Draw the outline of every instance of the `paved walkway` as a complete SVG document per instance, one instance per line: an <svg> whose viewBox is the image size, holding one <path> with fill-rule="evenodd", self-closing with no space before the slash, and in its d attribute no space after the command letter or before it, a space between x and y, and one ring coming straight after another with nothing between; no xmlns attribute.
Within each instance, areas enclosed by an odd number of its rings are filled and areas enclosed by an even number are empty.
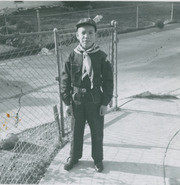
<svg viewBox="0 0 180 185"><path fill-rule="evenodd" d="M65 184L82 185L111 185L179 185L180 183L180 104L180 100L165 100L135 99L123 105L120 111L107 114L105 119L104 152L104 171L100 173L95 172L91 155L91 141L89 131L89 127L86 128L84 139L84 151L83 156L79 163L70 171L68 172L63 169L64 164L69 153L69 144L66 145L57 155L49 167L44 177L40 182L40 184L57 184L61 185Z"/></svg>

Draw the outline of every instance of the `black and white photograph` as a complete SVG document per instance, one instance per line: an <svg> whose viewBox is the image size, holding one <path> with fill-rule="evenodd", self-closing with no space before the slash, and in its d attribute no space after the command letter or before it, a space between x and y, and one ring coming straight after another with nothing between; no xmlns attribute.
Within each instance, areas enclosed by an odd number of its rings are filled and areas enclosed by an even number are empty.
<svg viewBox="0 0 180 185"><path fill-rule="evenodd" d="M16 1L0 0L0 184L4 184L79 185L180 185L180 1L147 1L143 0L135 1L122 0L112 1L74 1L32 0Z"/></svg>

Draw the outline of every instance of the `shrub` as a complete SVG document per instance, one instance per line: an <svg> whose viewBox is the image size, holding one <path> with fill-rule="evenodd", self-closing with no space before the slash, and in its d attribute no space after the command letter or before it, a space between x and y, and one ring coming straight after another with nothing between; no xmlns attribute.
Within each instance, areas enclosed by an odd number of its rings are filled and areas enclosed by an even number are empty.
<svg viewBox="0 0 180 185"><path fill-rule="evenodd" d="M155 24L155 26L161 29L164 27L164 21L162 20L157 20Z"/></svg>
<svg viewBox="0 0 180 185"><path fill-rule="evenodd" d="M34 31L34 29L29 22L23 21L25 20L21 19L17 22L17 32L23 33L32 32Z"/></svg>
<svg viewBox="0 0 180 185"><path fill-rule="evenodd" d="M17 21L17 19L12 17L12 19L11 17L8 21L10 25L16 25Z"/></svg>
<svg viewBox="0 0 180 185"><path fill-rule="evenodd" d="M14 29L10 27L2 26L0 30L0 33L5 35L5 34L9 33L7 34L12 34L14 31Z"/></svg>

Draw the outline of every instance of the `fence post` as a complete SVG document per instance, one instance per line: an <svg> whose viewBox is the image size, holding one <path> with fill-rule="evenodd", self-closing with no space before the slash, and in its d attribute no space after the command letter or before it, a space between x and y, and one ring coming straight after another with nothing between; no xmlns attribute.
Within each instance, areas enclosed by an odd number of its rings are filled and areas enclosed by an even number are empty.
<svg viewBox="0 0 180 185"><path fill-rule="evenodd" d="M41 30L40 19L39 13L39 10L36 10L37 20L38 32L42 31Z"/></svg>
<svg viewBox="0 0 180 185"><path fill-rule="evenodd" d="M8 34L8 29L7 24L8 26L7 22L6 15L5 13L4 16L5 26L6 34Z"/></svg>
<svg viewBox="0 0 180 185"><path fill-rule="evenodd" d="M115 106L115 110L119 109L118 108L117 101L118 96L117 83L117 22L113 20L112 23L114 27L114 34L113 39L114 37L113 43L114 47L113 45L114 51L114 55L113 53L114 57L113 61L114 63L114 72L113 70L114 74L114 90Z"/></svg>
<svg viewBox="0 0 180 185"><path fill-rule="evenodd" d="M137 6L136 15L136 29L138 29L139 25L139 6Z"/></svg>
<svg viewBox="0 0 180 185"><path fill-rule="evenodd" d="M111 47L111 62L112 66L114 66L114 30L112 33L111 40L112 38L111 42L112 46ZM113 67L113 72L114 72L114 68ZM114 25L113 24L113 26L114 26Z"/></svg>
<svg viewBox="0 0 180 185"><path fill-rule="evenodd" d="M88 8L88 18L90 18L90 12Z"/></svg>
<svg viewBox="0 0 180 185"><path fill-rule="evenodd" d="M173 20L174 8L174 3L172 1L171 8L171 23Z"/></svg>
<svg viewBox="0 0 180 185"><path fill-rule="evenodd" d="M110 52L110 60L113 73L114 75L114 31L112 30L111 34L111 38L110 43L111 41L110 49L109 54ZM112 98L109 104L109 105L112 109L113 105L113 98ZM113 25L113 20L111 23L111 26L115 27Z"/></svg>
<svg viewBox="0 0 180 185"><path fill-rule="evenodd" d="M63 104L61 96L61 66L62 58L60 59L59 51L58 38L58 31L56 27L54 30L54 36L55 48L57 60L58 70L58 76L59 86L59 90L60 106L60 115L61 123L60 121L61 125L62 137L66 136L65 135L64 128L64 117L63 108Z"/></svg>
<svg viewBox="0 0 180 185"><path fill-rule="evenodd" d="M59 135L59 140L62 144L63 143L61 129L62 131L61 126L59 120L59 116L57 106L56 104L53 108L53 109L55 120L58 126L58 129L59 133L58 131Z"/></svg>

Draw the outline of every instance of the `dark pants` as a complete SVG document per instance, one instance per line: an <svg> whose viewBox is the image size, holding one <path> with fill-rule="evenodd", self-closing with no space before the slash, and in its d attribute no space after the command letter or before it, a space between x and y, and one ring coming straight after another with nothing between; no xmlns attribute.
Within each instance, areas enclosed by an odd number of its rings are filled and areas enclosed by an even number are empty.
<svg viewBox="0 0 180 185"><path fill-rule="evenodd" d="M100 106L101 104L101 100L102 94L100 90L91 90L93 91L82 93L77 93L74 95L73 108L73 112L75 120L73 126L73 134L72 138L70 156L74 159L79 159L82 157L83 145L83 140L85 125L86 121L88 122L90 129L91 133L92 149L92 157L95 163L99 163L98 162L103 160L103 138L104 120L104 116L100 116L99 113Z"/></svg>

